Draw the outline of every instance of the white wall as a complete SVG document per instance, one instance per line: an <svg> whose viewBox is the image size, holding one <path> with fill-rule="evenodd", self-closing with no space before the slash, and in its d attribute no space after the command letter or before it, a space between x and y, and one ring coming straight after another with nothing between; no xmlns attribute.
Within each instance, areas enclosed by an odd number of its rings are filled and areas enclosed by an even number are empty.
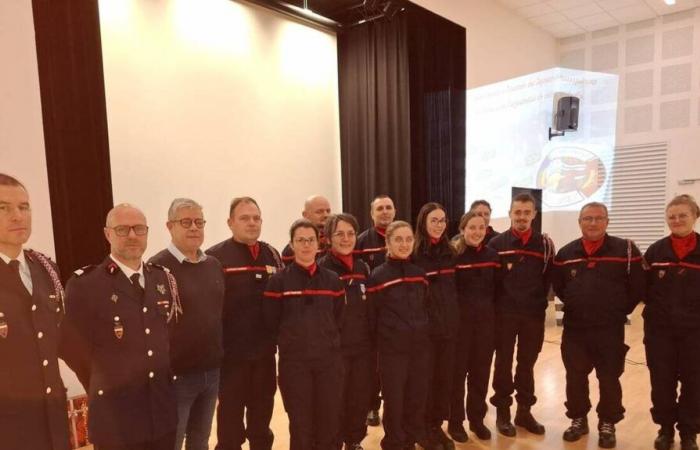
<svg viewBox="0 0 700 450"><path fill-rule="evenodd" d="M466 28L467 32L467 87L472 88L551 68L557 66L557 43L553 37L504 7L494 0L412 0L413 2Z"/></svg>
<svg viewBox="0 0 700 450"><path fill-rule="evenodd" d="M658 18L607 29L559 40L559 59L562 66L618 74L620 79L617 120L617 146L664 142L668 145L668 170L666 194L667 200L678 194L688 193L700 200L700 180L690 185L679 185L677 181L685 179L700 179L700 7ZM568 227L571 222L563 221L555 225L560 228Z"/></svg>
<svg viewBox="0 0 700 450"><path fill-rule="evenodd" d="M27 246L55 257L43 131L43 127L34 29L31 0L0 0L0 60L2 64L0 70L0 171L16 177L25 185L29 192L33 219L33 232Z"/></svg>
<svg viewBox="0 0 700 450"><path fill-rule="evenodd" d="M297 23L269 11L229 0L173 0L156 2L100 0L100 13L114 201L134 203L143 209L151 226L148 255L165 247L170 239L164 224L169 203L175 196L191 197L203 204L207 226L205 247L231 236L225 222L231 197L253 195L261 206L264 220L262 238L282 249L291 222L299 217L305 197L317 193L327 195L335 211L341 206L341 194L336 42L335 36Z"/></svg>

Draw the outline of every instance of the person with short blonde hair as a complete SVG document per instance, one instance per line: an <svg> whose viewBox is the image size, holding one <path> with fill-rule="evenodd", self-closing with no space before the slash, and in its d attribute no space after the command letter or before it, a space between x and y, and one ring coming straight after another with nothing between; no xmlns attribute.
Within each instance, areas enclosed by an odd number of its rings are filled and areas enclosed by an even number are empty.
<svg viewBox="0 0 700 450"><path fill-rule="evenodd" d="M676 426L680 434L682 450L697 450L696 436L700 428L700 329L700 239L694 229L700 214L700 208L692 196L683 194L675 197L669 202L665 210L666 222L670 230L670 235L658 240L647 249L645 256L649 269L647 276L646 306L643 313L645 334L644 341L651 382L652 420L661 427L654 445L656 450L667 450L672 448Z"/></svg>

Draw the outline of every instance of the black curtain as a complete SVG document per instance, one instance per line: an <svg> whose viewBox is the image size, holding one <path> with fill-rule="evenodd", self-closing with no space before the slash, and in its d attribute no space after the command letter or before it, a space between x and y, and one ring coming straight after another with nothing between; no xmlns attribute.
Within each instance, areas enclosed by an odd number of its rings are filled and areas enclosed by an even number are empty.
<svg viewBox="0 0 700 450"><path fill-rule="evenodd" d="M430 201L440 202L446 208L451 220L450 233L454 233L465 207L466 81L466 29L422 8L415 6L407 9L409 28L415 31L409 34L409 57L411 136L412 174L415 181L412 186L412 218L416 217L422 205Z"/></svg>
<svg viewBox="0 0 700 450"><path fill-rule="evenodd" d="M56 257L65 280L76 268L101 261L108 252L108 247L102 231L106 214L112 205L111 172L110 166L98 6L96 0L32 0L33 9L46 155Z"/></svg>
<svg viewBox="0 0 700 450"><path fill-rule="evenodd" d="M386 194L392 197L398 212L397 218L409 219L411 211L411 175L407 16L401 13L391 21L374 21L338 34L339 86L339 96L343 209L356 215L363 229L369 225L369 203L376 194Z"/></svg>
<svg viewBox="0 0 700 450"><path fill-rule="evenodd" d="M397 217L413 221L422 205L429 201L438 201L446 207L453 221L452 229L464 210L466 57L466 29L413 4L409 5L390 19L382 19L356 26L338 34L339 84L342 177L344 210L357 214L363 228L369 225L369 203L375 194L386 193L394 199L398 212Z"/></svg>

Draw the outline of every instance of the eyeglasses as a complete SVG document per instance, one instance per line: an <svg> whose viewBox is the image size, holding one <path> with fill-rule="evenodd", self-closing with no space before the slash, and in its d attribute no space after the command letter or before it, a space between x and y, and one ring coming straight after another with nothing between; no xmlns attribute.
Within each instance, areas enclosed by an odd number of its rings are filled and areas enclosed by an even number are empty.
<svg viewBox="0 0 700 450"><path fill-rule="evenodd" d="M139 236L143 236L147 234L149 228L145 225L136 225L132 226L124 225L113 227L106 227L113 230L117 236L121 237L125 237L129 235L132 229L135 235Z"/></svg>
<svg viewBox="0 0 700 450"><path fill-rule="evenodd" d="M604 222L608 220L608 216L585 216L581 218L580 217L581 222L587 223L600 222Z"/></svg>
<svg viewBox="0 0 700 450"><path fill-rule="evenodd" d="M300 238L296 238L293 240L295 244L300 245L310 245L318 241L315 237L306 238L298 237Z"/></svg>
<svg viewBox="0 0 700 450"><path fill-rule="evenodd" d="M356 232L354 231L342 232L344 231L337 231L332 234L332 237L342 239L347 237L348 238L353 238L356 236Z"/></svg>
<svg viewBox="0 0 700 450"><path fill-rule="evenodd" d="M433 218L430 220L430 224L433 225L444 225L447 223L447 219L445 218L441 219Z"/></svg>
<svg viewBox="0 0 700 450"><path fill-rule="evenodd" d="M191 228L192 224L194 223L196 227L196 228L201 229L205 227L206 221L202 219L198 219L184 218L183 219L175 220L170 221L174 223L179 223L183 228L187 229Z"/></svg>

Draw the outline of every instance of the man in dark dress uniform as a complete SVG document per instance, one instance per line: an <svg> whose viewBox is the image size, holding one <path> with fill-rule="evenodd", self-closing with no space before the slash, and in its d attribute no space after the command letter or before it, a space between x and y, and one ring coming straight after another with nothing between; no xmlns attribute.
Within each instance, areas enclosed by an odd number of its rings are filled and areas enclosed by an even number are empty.
<svg viewBox="0 0 700 450"><path fill-rule="evenodd" d="M304 207L302 213L302 217L312 222L320 232L319 249L317 255L317 259L325 255L328 248L328 243L326 237L322 234L325 227L326 221L331 214L331 208L330 203L326 197L319 195L314 195L305 200ZM285 264L287 264L294 261L294 252L289 244L283 249L282 258Z"/></svg>
<svg viewBox="0 0 700 450"><path fill-rule="evenodd" d="M385 232L388 225L394 221L396 213L395 207L393 201L388 195L380 194L375 197L370 204L370 214L373 222L373 226L364 231L358 236L356 244L356 252L360 257L370 268L370 272L380 265L384 263L386 258L386 251ZM367 425L372 426L379 426L380 422L379 410L381 406L380 385L379 377L377 372L372 390L373 391L367 418Z"/></svg>
<svg viewBox="0 0 700 450"><path fill-rule="evenodd" d="M141 262L146 247L148 228L143 213L131 205L119 204L108 213L104 233L111 246L111 254L99 265L80 269L68 282L66 294L66 315L61 330L60 355L75 372L88 393L89 421L89 435L97 450L173 450L177 418L176 402L169 356L168 320L178 320L181 313L174 278L162 267Z"/></svg>
<svg viewBox="0 0 700 450"><path fill-rule="evenodd" d="M276 387L275 348L274 336L264 328L263 309L263 293L269 277L283 266L277 251L270 245L259 240L262 224L261 213L256 201L249 197L239 197L232 200L228 222L233 236L213 246L206 251L222 263L225 279L225 295L223 320L224 352L217 415L218 450L239 450L247 438L252 450L271 450L274 437L269 427L273 411Z"/></svg>
<svg viewBox="0 0 700 450"><path fill-rule="evenodd" d="M41 253L23 248L31 233L31 210L27 191L19 181L8 175L0 174L0 447L4 450L68 450L69 440L65 388L60 377L57 356L58 325L63 315L62 297L63 292L55 264Z"/></svg>

